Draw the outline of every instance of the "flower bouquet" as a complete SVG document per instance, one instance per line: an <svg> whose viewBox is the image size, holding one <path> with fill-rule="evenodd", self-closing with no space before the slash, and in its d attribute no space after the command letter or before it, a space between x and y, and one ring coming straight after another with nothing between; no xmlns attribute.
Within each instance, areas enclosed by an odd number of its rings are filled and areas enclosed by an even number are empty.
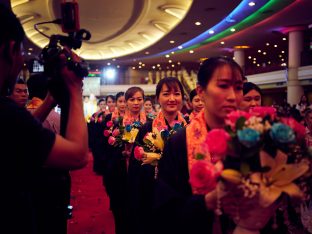
<svg viewBox="0 0 312 234"><path fill-rule="evenodd" d="M157 164L158 166L158 161L161 159L165 143L169 138L171 136L177 131L182 128L183 128L183 124L176 122L170 132L166 127L164 128L159 128L161 129L154 128L152 132L148 132L144 137L143 140L143 144L137 143L139 145L135 147L134 152L134 157L138 160L142 162L142 165L151 164L149 165L155 166L155 180L157 177L158 171Z"/></svg>
<svg viewBox="0 0 312 234"><path fill-rule="evenodd" d="M234 220L237 226L233 233L259 233L259 230L264 227L269 219L274 213L278 206L281 195L286 194L292 198L304 199L304 193L300 185L300 180L304 179L310 167L311 157L305 145L304 137L305 129L303 126L291 118L280 118L276 116L276 112L274 108L266 107L256 107L251 109L249 113L240 111L231 112L227 117L225 129L214 129L208 133L205 141L199 149L196 156L197 162L193 164L190 173L190 182L194 192L204 194L216 188L218 183L229 184L241 190L243 194L239 200L238 211ZM252 204L252 210L248 218L240 219L239 214L239 207L243 207L246 204ZM203 164L203 160L205 165L204 170L197 170L199 163Z"/></svg>

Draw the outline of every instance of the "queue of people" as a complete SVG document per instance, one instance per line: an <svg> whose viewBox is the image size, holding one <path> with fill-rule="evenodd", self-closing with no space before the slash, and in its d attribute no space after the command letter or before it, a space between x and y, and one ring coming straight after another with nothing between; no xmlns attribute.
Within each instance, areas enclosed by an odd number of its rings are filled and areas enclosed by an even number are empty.
<svg viewBox="0 0 312 234"><path fill-rule="evenodd" d="M14 233L39 234L66 233L66 208L69 204L70 184L69 171L82 168L86 165L89 148L94 156L94 171L103 177L103 183L110 200L110 208L114 217L116 234L191 233L231 233L235 226L234 218L237 214L236 199L243 195L240 189L226 186L222 188L223 197L218 196L220 191L216 188L211 191L201 195L194 193L190 183L190 171L194 164L195 154L202 145L210 131L225 127L228 113L237 110L248 111L262 104L262 91L258 86L250 82L245 82L242 69L233 59L225 57L213 57L206 60L200 65L197 80L198 86L187 95L180 81L174 77L165 77L158 82L155 92L158 108L153 109L152 99L145 97L144 91L135 85L127 90L98 100L98 110L91 117L87 127L83 112L82 79L64 65L59 73L64 79L70 98L68 113L69 120L63 135L60 135L60 117L53 110L58 100L54 93L49 91L42 77L33 77L26 83L16 78L23 64L21 46L24 36L24 32L19 21L13 13L0 4L0 23L4 33L0 33L0 111L1 137L0 146L3 163L1 174L2 189L1 196L1 208L5 215L0 222L3 229ZM311 145L311 113L307 100L303 98L298 105L300 113L305 115L307 130L306 144ZM253 211L253 204L242 202L240 206L240 217L247 217ZM273 229L269 223L263 228L264 233L281 233L285 225ZM216 214L221 202L225 214ZM264 213L268 221L273 218L273 213ZM59 59L65 63L66 57L61 54ZM212 155L209 162L215 162ZM77 59L73 53L73 59Z"/></svg>

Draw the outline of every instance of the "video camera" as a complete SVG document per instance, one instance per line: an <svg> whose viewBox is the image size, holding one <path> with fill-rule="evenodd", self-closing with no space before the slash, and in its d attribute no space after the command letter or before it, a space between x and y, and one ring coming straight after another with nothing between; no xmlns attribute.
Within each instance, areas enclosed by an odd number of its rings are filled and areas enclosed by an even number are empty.
<svg viewBox="0 0 312 234"><path fill-rule="evenodd" d="M84 29L80 29L79 20L79 12L78 3L74 0L71 2L67 2L64 0L61 4L61 12L62 18L52 21L39 23L34 26L37 31L50 39L49 44L45 47L43 49L40 55L40 60L44 67L44 71L47 75L53 79L59 77L58 73L60 70L62 65L59 58L61 54L64 54L66 58L66 66L71 70L79 77L86 77L88 74L88 64L84 61L77 62L73 61L72 56L71 50L80 49L83 40L89 40L91 36L90 32ZM51 23L61 24L63 32L68 34L68 36L60 35L53 35L50 37L44 34L37 29L37 25Z"/></svg>

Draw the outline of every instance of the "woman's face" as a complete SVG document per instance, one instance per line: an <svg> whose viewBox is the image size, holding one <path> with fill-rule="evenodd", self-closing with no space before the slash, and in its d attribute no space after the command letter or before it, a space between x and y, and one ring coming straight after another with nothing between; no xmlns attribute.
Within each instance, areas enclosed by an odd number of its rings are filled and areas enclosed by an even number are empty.
<svg viewBox="0 0 312 234"><path fill-rule="evenodd" d="M204 104L199 95L197 95L193 97L192 101L192 105L193 109L195 112L199 112L204 108Z"/></svg>
<svg viewBox="0 0 312 234"><path fill-rule="evenodd" d="M200 96L204 103L206 121L210 120L211 124L217 124L224 123L227 114L237 109L243 97L243 93L242 89L243 83L241 75L238 70L232 71L231 66L226 65L216 68L210 80L205 88L198 86L197 91L198 95Z"/></svg>
<svg viewBox="0 0 312 234"><path fill-rule="evenodd" d="M115 107L115 103L113 99L109 97L107 100L107 103L106 103L108 107L109 110L112 111L113 111Z"/></svg>
<svg viewBox="0 0 312 234"><path fill-rule="evenodd" d="M116 104L117 108L119 112L125 112L126 107L126 103L125 98L124 96L119 96L121 97L118 97Z"/></svg>
<svg viewBox="0 0 312 234"><path fill-rule="evenodd" d="M153 110L152 106L152 102L148 100L144 102L144 109L146 113L151 113Z"/></svg>
<svg viewBox="0 0 312 234"><path fill-rule="evenodd" d="M245 111L249 111L250 108L258 106L261 106L261 96L259 92L255 90L252 90L243 96L243 99L240 105L240 109L244 110Z"/></svg>
<svg viewBox="0 0 312 234"><path fill-rule="evenodd" d="M100 102L99 105L100 110L105 111L106 109L106 100L105 102L104 100Z"/></svg>
<svg viewBox="0 0 312 234"><path fill-rule="evenodd" d="M162 112L172 113L180 111L182 106L182 94L181 90L177 87L176 89L171 89L171 91L165 83L164 85L163 85L158 98L158 103L160 104Z"/></svg>
<svg viewBox="0 0 312 234"><path fill-rule="evenodd" d="M142 109L144 99L143 101L143 94L139 91L137 91L133 96L129 98L126 102L128 108L131 113L136 113L140 112L141 108Z"/></svg>

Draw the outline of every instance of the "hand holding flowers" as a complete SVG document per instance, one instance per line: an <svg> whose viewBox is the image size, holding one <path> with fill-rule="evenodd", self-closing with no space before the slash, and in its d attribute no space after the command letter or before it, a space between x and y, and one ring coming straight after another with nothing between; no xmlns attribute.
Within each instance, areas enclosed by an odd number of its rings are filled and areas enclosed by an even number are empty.
<svg viewBox="0 0 312 234"><path fill-rule="evenodd" d="M234 185L243 191L240 201L239 208L252 204L255 208L250 213L250 218L243 223L237 221L238 226L234 233L250 231L246 229L252 229L250 233L258 233L258 229L262 228L273 214L277 206L277 201L281 196L284 193L291 197L303 199L305 195L298 185L298 178L302 178L310 168L310 157L307 150L304 146L304 127L291 118L278 118L275 113L275 109L268 107L258 107L252 108L249 113L238 111L233 112L228 115L225 128L212 130L208 134L206 140L199 148L196 157L196 161L190 171L190 182L194 193L204 194L215 189L220 182ZM211 164L206 171L197 169L200 162L202 165L204 160ZM219 164L223 165L223 169L220 170L221 166ZM259 223L258 227L254 224Z"/></svg>

